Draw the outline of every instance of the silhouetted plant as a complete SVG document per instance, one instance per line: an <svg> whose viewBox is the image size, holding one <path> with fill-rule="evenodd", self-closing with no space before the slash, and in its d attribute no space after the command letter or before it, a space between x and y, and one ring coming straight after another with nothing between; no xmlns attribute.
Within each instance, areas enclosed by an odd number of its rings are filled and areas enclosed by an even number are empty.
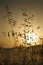
<svg viewBox="0 0 43 65"><path fill-rule="evenodd" d="M8 5L6 5L6 16L3 16L8 18L8 24L12 25L11 26L11 30L13 31L12 33L13 36L13 32L15 32L13 30L13 26L14 28L16 24L16 20L13 19L13 17L12 13L9 9ZM8 38L10 34L11 33L8 33Z"/></svg>
<svg viewBox="0 0 43 65"><path fill-rule="evenodd" d="M10 37L10 33L8 31L8 37Z"/></svg>
<svg viewBox="0 0 43 65"><path fill-rule="evenodd" d="M27 33L31 32L32 34L32 32L35 33L35 31L33 27L33 25L34 15L33 14L29 17L27 13L27 9L25 8L21 8L22 12L22 15L25 17L24 22L25 23L23 23L19 26L19 30L23 25L24 29L23 31L25 35L24 36L25 44L26 42L26 33ZM40 29L40 25L39 27L38 25L37 30ZM28 31L26 32L26 27L28 27ZM30 28L32 28L31 30L30 32ZM21 34L22 34L22 33L21 32ZM35 43L36 45L36 42Z"/></svg>
<svg viewBox="0 0 43 65"><path fill-rule="evenodd" d="M5 32L4 32L1 34L4 35L5 38L6 34Z"/></svg>

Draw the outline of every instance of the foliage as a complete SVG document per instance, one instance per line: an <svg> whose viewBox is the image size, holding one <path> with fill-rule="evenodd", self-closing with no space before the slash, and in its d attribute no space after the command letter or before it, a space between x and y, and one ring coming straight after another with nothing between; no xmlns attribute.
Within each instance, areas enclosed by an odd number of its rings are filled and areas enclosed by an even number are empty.
<svg viewBox="0 0 43 65"><path fill-rule="evenodd" d="M1 48L0 51L0 64L1 64L4 65L2 64L6 65L5 64L10 65L14 64L12 65L34 65L32 64L37 65L39 65L43 63L43 46L41 45L37 46L32 47L34 46L28 47L27 48L22 46L22 47L9 48ZM20 50L20 48L21 48L21 49Z"/></svg>

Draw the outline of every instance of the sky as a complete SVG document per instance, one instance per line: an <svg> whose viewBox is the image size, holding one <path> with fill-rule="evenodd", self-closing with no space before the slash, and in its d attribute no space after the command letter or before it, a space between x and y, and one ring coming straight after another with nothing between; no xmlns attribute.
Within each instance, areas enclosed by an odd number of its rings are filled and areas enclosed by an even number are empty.
<svg viewBox="0 0 43 65"><path fill-rule="evenodd" d="M21 8L26 8L27 9L27 12L30 17L33 14L34 15L33 27L34 27L35 31L39 36L43 36L43 0L0 0L0 43L6 43L6 42L8 43L7 41L9 41L8 37L6 37L6 39L8 39L8 40L5 42L5 38L3 37L2 32L6 32L6 33L11 31L11 28L10 25L8 25L8 21L7 18L4 18L4 16L6 15L6 5L8 5L9 6L9 10L11 10L12 14L14 18L13 19L15 19L17 21L16 27L14 28L14 31L20 31L20 30L18 30L18 27L20 24L23 23L24 17L22 16L22 11L21 11ZM40 29L38 30L36 29L37 26L40 26ZM10 43L13 42L11 41L12 39L10 39ZM11 46L13 46L13 44L11 44ZM8 46L10 45L10 44ZM21 30L22 31L22 30ZM3 41L2 41L3 40Z"/></svg>

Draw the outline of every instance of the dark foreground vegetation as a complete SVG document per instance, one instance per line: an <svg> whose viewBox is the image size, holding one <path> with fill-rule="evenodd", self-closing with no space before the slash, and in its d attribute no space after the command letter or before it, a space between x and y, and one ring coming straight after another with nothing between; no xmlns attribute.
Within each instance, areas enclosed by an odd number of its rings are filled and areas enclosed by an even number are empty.
<svg viewBox="0 0 43 65"><path fill-rule="evenodd" d="M40 46L35 46L27 47L27 48L22 46L13 48L0 48L0 65L43 65L43 45L38 45Z"/></svg>

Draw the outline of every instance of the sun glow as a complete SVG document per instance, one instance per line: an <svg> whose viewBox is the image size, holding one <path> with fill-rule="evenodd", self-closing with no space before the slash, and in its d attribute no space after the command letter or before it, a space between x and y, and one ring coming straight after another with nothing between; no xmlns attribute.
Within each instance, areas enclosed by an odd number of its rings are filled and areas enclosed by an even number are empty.
<svg viewBox="0 0 43 65"><path fill-rule="evenodd" d="M37 43L39 38L36 34L32 32L33 33L28 32L30 33L26 33L26 42L29 44L33 44Z"/></svg>

